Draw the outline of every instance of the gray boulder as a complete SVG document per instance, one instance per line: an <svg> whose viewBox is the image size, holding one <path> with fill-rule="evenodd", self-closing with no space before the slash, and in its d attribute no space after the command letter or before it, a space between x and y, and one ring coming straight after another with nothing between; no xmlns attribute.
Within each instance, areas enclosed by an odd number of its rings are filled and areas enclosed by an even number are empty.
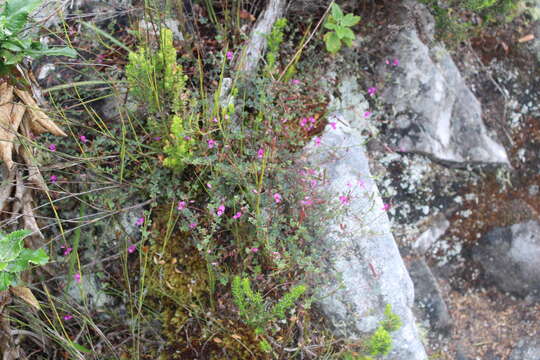
<svg viewBox="0 0 540 360"><path fill-rule="evenodd" d="M531 295L536 296L540 295L540 224L536 220L513 225L509 227L496 228L485 235L473 249L473 259L481 264L487 276L502 290L523 296Z"/></svg>
<svg viewBox="0 0 540 360"><path fill-rule="evenodd" d="M414 284L415 294L415 306L429 324L431 329L443 333L448 333L452 326L452 320L441 291L436 280L426 262L422 259L415 259L408 264L407 268Z"/></svg>
<svg viewBox="0 0 540 360"><path fill-rule="evenodd" d="M364 140L361 133L368 125L356 115L367 110L368 104L358 88L354 77L341 81L339 88L341 99L334 99L329 107L336 109L329 117L330 123L320 137L320 144L310 143L305 150L309 162L315 167L323 170L328 180L323 186L330 194L336 194L335 202L339 204L338 196L347 196L346 213L325 225L327 231L322 236L323 248L329 259L324 282L320 288L320 307L333 326L337 335L354 340L369 336L383 319L386 305L390 304L394 312L399 315L404 325L397 331L392 333L393 349L386 359L423 360L427 357L419 336L412 311L414 295L413 285L402 260L391 231L389 221L376 185L370 174L369 163L364 148ZM359 179L364 183L351 190L350 184L358 184Z"/></svg>
<svg viewBox="0 0 540 360"><path fill-rule="evenodd" d="M523 339L519 341L517 346L512 352L508 360L540 360L540 335L539 337L533 338Z"/></svg>
<svg viewBox="0 0 540 360"><path fill-rule="evenodd" d="M395 113L396 125L402 136L397 146L403 151L422 153L438 160L460 163L466 162L479 163L502 163L509 164L505 149L490 137L482 120L482 111L481 104L467 86L458 69L446 49L441 45L428 46L420 39L431 39L433 35L427 11L422 5L416 4L410 17L419 17L418 13L423 11L422 21L418 24L427 23L419 33L416 26L404 25L395 38L392 47L395 57L399 59L400 65L392 69L392 78L382 93L383 102L391 105ZM388 77L389 68L383 65L380 69L381 77Z"/></svg>

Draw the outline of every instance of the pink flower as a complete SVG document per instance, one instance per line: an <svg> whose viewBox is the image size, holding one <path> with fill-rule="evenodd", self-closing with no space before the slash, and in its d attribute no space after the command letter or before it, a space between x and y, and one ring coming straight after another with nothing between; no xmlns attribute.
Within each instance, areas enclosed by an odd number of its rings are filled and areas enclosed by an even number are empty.
<svg viewBox="0 0 540 360"><path fill-rule="evenodd" d="M218 123L218 121L217 117L214 117L212 121L215 123Z"/></svg>
<svg viewBox="0 0 540 360"><path fill-rule="evenodd" d="M251 248L251 251L254 253L256 253L260 250L256 247L252 247L254 248Z"/></svg>
<svg viewBox="0 0 540 360"><path fill-rule="evenodd" d="M68 247L64 250L63 255L63 256L67 256L68 255L72 252L73 248L69 247Z"/></svg>
<svg viewBox="0 0 540 360"><path fill-rule="evenodd" d="M209 139L208 142L208 148L211 149L218 144L217 143L215 140L211 139Z"/></svg>
<svg viewBox="0 0 540 360"><path fill-rule="evenodd" d="M185 201L179 201L178 203L177 210L182 210L186 208L187 204Z"/></svg>
<svg viewBox="0 0 540 360"><path fill-rule="evenodd" d="M368 88L368 93L371 97L372 96L377 92L377 88L373 87L369 87L371 88Z"/></svg>
<svg viewBox="0 0 540 360"><path fill-rule="evenodd" d="M385 62L388 66L390 63L390 62L387 58Z"/></svg>
<svg viewBox="0 0 540 360"><path fill-rule="evenodd" d="M293 83L291 84L298 85L300 84L300 80L296 79L293 79L291 82Z"/></svg>
<svg viewBox="0 0 540 360"><path fill-rule="evenodd" d="M190 223L189 226L190 229L194 229L197 225L197 223Z"/></svg>
<svg viewBox="0 0 540 360"><path fill-rule="evenodd" d="M48 148L49 148L49 150L54 152L54 150L55 152L57 148L55 144L50 144Z"/></svg>
<svg viewBox="0 0 540 360"><path fill-rule="evenodd" d="M310 179L310 184L312 188L316 187L318 184L317 180L313 179L311 181Z"/></svg>
<svg viewBox="0 0 540 360"><path fill-rule="evenodd" d="M341 204L345 205L349 204L350 200L348 196L341 195L340 197L339 195L339 200L341 203Z"/></svg>
<svg viewBox="0 0 540 360"><path fill-rule="evenodd" d="M190 136L184 136L184 140L188 141L192 139L191 138Z"/></svg>
<svg viewBox="0 0 540 360"><path fill-rule="evenodd" d="M78 273L77 273L73 275L74 280L78 283L82 282L81 281L81 275Z"/></svg>
<svg viewBox="0 0 540 360"><path fill-rule="evenodd" d="M301 204L307 206L309 206L313 204L313 202L309 197L305 197L305 199L303 200L301 200Z"/></svg>
<svg viewBox="0 0 540 360"><path fill-rule="evenodd" d="M239 219L242 215L242 211L241 213L240 211L236 213L233 217L233 219Z"/></svg>
<svg viewBox="0 0 540 360"><path fill-rule="evenodd" d="M262 148L260 148L257 152L257 156L260 160L261 159L264 157L265 150Z"/></svg>
<svg viewBox="0 0 540 360"><path fill-rule="evenodd" d="M79 138L82 143L86 144L88 141L88 140L85 135L80 135L80 137Z"/></svg>
<svg viewBox="0 0 540 360"><path fill-rule="evenodd" d="M309 117L309 119L308 119L310 123L314 124L316 121L317 120L313 117Z"/></svg>
<svg viewBox="0 0 540 360"><path fill-rule="evenodd" d="M305 127L307 123L308 119L307 121L307 118L302 118L300 121L300 125L301 127Z"/></svg>
<svg viewBox="0 0 540 360"><path fill-rule="evenodd" d="M152 140L157 141L161 140L161 136L155 136L157 137L153 137Z"/></svg>
<svg viewBox="0 0 540 360"><path fill-rule="evenodd" d="M142 226L144 224L145 220L145 218L143 217L141 217L137 219L135 223L136 226Z"/></svg>
<svg viewBox="0 0 540 360"><path fill-rule="evenodd" d="M136 245L130 245L127 250L130 254L135 252L137 248L136 249Z"/></svg>
<svg viewBox="0 0 540 360"><path fill-rule="evenodd" d="M212 187L213 186L209 183L207 183L207 186L210 190Z"/></svg>
<svg viewBox="0 0 540 360"><path fill-rule="evenodd" d="M393 61L393 65L395 66L399 66L399 60L398 59L394 59Z"/></svg>
<svg viewBox="0 0 540 360"><path fill-rule="evenodd" d="M367 112L364 112L364 117L367 118L371 116L372 114L373 113L369 111L365 111Z"/></svg>
<svg viewBox="0 0 540 360"><path fill-rule="evenodd" d="M224 211L225 211L225 207L224 205L220 205L218 208L217 212L217 216L219 216L223 215Z"/></svg>
<svg viewBox="0 0 540 360"><path fill-rule="evenodd" d="M319 137L315 137L314 141L316 146L319 146L321 143L321 138Z"/></svg>
<svg viewBox="0 0 540 360"><path fill-rule="evenodd" d="M391 205L388 203L384 203L382 208L381 209L381 210L386 211L388 211L390 209Z"/></svg>
<svg viewBox="0 0 540 360"><path fill-rule="evenodd" d="M273 196L274 199L276 203L280 203L282 200L282 198L280 194L279 193L275 193Z"/></svg>
<svg viewBox="0 0 540 360"><path fill-rule="evenodd" d="M274 251L273 253L272 251L272 255L276 256L277 257L281 256L280 255L280 253L276 251Z"/></svg>
<svg viewBox="0 0 540 360"><path fill-rule="evenodd" d="M337 123L335 122L329 122L329 124L332 128L333 129L335 130L336 128Z"/></svg>
<svg viewBox="0 0 540 360"><path fill-rule="evenodd" d="M63 320L68 321L74 318L73 317L72 315L64 315L63 318Z"/></svg>
<svg viewBox="0 0 540 360"><path fill-rule="evenodd" d="M233 53L232 51L228 51L226 54L226 56L229 61L233 59Z"/></svg>
<svg viewBox="0 0 540 360"><path fill-rule="evenodd" d="M50 178L51 183L56 183L58 178L57 177L56 175L51 175Z"/></svg>

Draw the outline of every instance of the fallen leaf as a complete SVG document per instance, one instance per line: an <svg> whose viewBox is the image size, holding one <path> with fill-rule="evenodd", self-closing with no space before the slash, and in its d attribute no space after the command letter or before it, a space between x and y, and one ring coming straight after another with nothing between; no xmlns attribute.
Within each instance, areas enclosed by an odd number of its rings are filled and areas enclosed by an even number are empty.
<svg viewBox="0 0 540 360"><path fill-rule="evenodd" d="M20 298L27 303L37 310L39 310L40 306L38 301L35 297L30 289L26 287L20 286L16 286L10 288L12 294Z"/></svg>
<svg viewBox="0 0 540 360"><path fill-rule="evenodd" d="M242 339L241 336L234 334L230 336L235 339L240 340Z"/></svg>
<svg viewBox="0 0 540 360"><path fill-rule="evenodd" d="M519 43L521 43L533 40L535 38L534 34L529 34L524 36L519 39L518 40Z"/></svg>
<svg viewBox="0 0 540 360"><path fill-rule="evenodd" d="M67 134L54 123L39 107L33 98L28 92L17 89L14 89L16 94L28 107L32 116L32 120L36 122L43 128L54 135L61 136L67 136Z"/></svg>
<svg viewBox="0 0 540 360"><path fill-rule="evenodd" d="M219 338L215 337L214 336L213 341L219 344L220 343L222 343L222 340Z"/></svg>

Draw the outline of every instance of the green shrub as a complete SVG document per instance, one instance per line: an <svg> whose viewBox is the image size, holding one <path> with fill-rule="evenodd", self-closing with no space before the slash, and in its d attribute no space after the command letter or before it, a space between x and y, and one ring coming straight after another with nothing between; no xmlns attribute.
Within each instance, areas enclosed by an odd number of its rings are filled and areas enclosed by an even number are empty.
<svg viewBox="0 0 540 360"><path fill-rule="evenodd" d="M327 51L333 54L338 52L341 49L342 43L350 47L355 38L355 34L350 28L358 23L361 18L351 13L345 15L337 3L332 3L331 8L331 12L324 25L325 28L332 31L325 34L324 37Z"/></svg>
<svg viewBox="0 0 540 360"><path fill-rule="evenodd" d="M369 339L367 343L367 347L369 354L375 356L388 354L390 352L392 345L392 340L391 336L387 330L383 326L379 326Z"/></svg>

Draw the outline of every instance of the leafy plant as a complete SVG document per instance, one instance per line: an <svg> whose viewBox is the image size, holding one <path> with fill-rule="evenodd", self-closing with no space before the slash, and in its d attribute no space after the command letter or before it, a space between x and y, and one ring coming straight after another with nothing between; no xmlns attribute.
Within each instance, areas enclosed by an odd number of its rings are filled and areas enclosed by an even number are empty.
<svg viewBox="0 0 540 360"><path fill-rule="evenodd" d="M38 58L42 56L63 56L74 57L78 54L74 50L68 47L63 47L49 48L47 45L33 39L29 33L24 31L28 20L29 13L36 9L42 2L42 0L8 0L4 5L4 9L0 16L0 74L8 73L12 67L22 61L24 57Z"/></svg>
<svg viewBox="0 0 540 360"><path fill-rule="evenodd" d="M332 3L331 14L327 19L324 25L325 29L332 30L324 35L324 39L327 51L333 54L337 53L341 49L342 43L350 47L355 38L355 34L350 28L355 25L360 21L361 17L350 13L345 15L337 3Z"/></svg>
<svg viewBox="0 0 540 360"><path fill-rule="evenodd" d="M31 232L27 230L18 230L6 235L0 233L0 291L6 290L9 286L14 284L19 278L21 272L29 269L33 264L38 265L43 265L47 263L49 259L47 255L43 249L32 250L24 247L24 238L28 236Z"/></svg>
<svg viewBox="0 0 540 360"><path fill-rule="evenodd" d="M232 287L233 300L239 310L240 315L248 325L254 327L257 334L261 334L269 321L285 318L285 312L294 306L294 304L307 289L305 285L299 285L291 288L268 312L261 294L252 290L249 279L237 276L233 278Z"/></svg>
<svg viewBox="0 0 540 360"><path fill-rule="evenodd" d="M390 332L398 330L403 324L401 319L400 318L397 314L393 313L392 308L390 304L387 304L385 310L384 315L385 313L385 320L383 320L382 325L386 330Z"/></svg>
<svg viewBox="0 0 540 360"><path fill-rule="evenodd" d="M272 74L276 69L276 59L279 53L280 45L282 44L284 35L283 32L284 29L287 24L287 19L281 18L276 21L268 38L268 49L266 59L265 74Z"/></svg>
<svg viewBox="0 0 540 360"><path fill-rule="evenodd" d="M392 340L391 336L387 330L383 326L379 326L369 339L367 345L369 354L375 356L380 355L384 355L388 354L391 349Z"/></svg>

